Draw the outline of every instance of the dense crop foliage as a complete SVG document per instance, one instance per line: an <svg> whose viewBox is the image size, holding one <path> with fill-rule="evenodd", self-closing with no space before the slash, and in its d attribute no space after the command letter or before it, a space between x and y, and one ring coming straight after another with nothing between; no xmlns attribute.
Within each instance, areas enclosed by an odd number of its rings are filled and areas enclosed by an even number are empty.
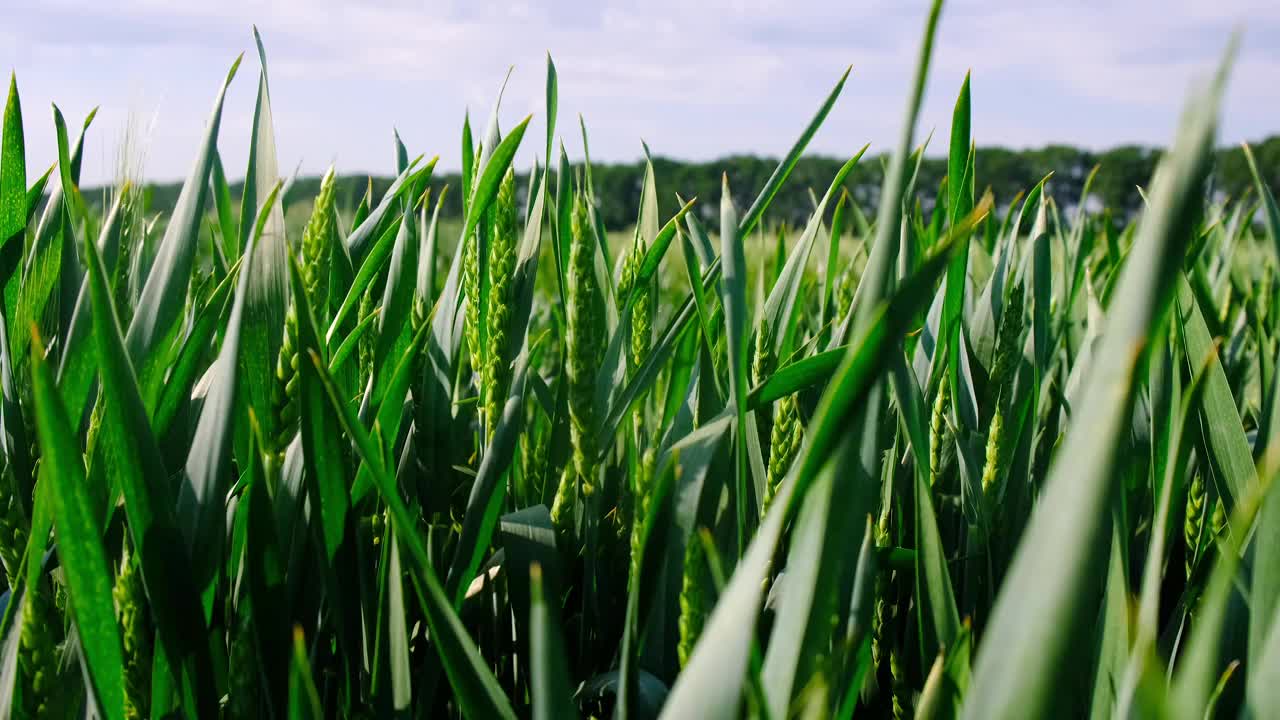
<svg viewBox="0 0 1280 720"><path fill-rule="evenodd" d="M719 198L682 197L647 168L633 227L605 227L588 159L574 165L556 139L557 79L548 59L544 159L521 189L511 166L518 146L534 142L529 117L503 132L497 118L462 133L462 223L446 239L432 169L396 142L396 180L384 193L343 208L328 173L304 227L286 224L264 51L239 210L217 149L225 84L174 212L150 217L137 178L124 177L101 214L77 190L83 135L73 143L55 107L59 162L30 186L16 83L5 107L0 165L1 556L8 588L0 629L0 708L19 717L564 717L1186 717L1280 716L1280 493L1267 490L1280 462L1280 208L1262 178L1243 198L1212 195L1214 128L1231 55L1204 90L1193 95L1174 143L1144 190L1145 211L1124 227L1072 197L1064 213L1044 180L997 204L975 170L968 79L958 94L936 206L921 207L915 130L939 9L935 4L875 214L861 213L844 188L865 147L814 192L814 212L799 234L776 231L769 206L847 83L842 76L771 177L737 206L726 175Z"/></svg>

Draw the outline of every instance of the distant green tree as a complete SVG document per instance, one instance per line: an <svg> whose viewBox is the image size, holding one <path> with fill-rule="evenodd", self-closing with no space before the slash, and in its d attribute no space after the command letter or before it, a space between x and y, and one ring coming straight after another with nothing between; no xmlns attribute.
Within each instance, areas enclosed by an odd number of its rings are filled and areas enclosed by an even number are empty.
<svg viewBox="0 0 1280 720"><path fill-rule="evenodd" d="M1161 152L1159 148L1130 144L1098 152L1066 145L1049 145L1041 148L1018 150L996 146L977 148L975 160L979 192L990 189L1001 208L1052 171L1049 190L1062 207L1075 207L1088 174L1095 165L1100 166L1090 194L1119 220L1141 210L1140 186L1145 190ZM662 156L652 158L660 190L659 209L664 218L678 209L678 198L700 200L698 212L713 222L717 214L722 174L727 174L735 202L745 210L778 164L776 158L752 155L733 155L706 162L686 162ZM844 160L828 156L807 156L800 161L770 207L769 223L795 226L801 224L813 209L814 197L823 193ZM621 163L595 163L592 168L592 180L604 224L611 229L633 225L641 191L643 161ZM868 214L874 212L885 163L883 155L865 156L844 182L852 197ZM1242 150L1237 146L1219 150L1213 188L1235 198L1253 186ZM352 175L337 179L337 205L345 211L355 207L372 181L374 198L383 195L393 178ZM926 157L920 167L916 187L919 201L929 209L946 173L942 157ZM1280 187L1280 134L1251 145L1264 179L1273 187ZM454 220L461 216L460 174L438 172L432 181L434 198L445 185L450 186L442 215ZM148 212L171 212L180 188L179 183L160 183L150 187ZM286 198L286 204L309 204L319 190L319 176L296 177ZM106 193L86 191L86 198L99 203ZM517 179L522 199L527 189L527 174ZM232 195L240 194L241 182L231 184Z"/></svg>

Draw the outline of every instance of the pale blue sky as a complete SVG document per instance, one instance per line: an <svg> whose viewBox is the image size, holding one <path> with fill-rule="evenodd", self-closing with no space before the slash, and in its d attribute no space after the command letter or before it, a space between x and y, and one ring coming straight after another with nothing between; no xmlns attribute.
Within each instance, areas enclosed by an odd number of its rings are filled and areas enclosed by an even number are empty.
<svg viewBox="0 0 1280 720"><path fill-rule="evenodd" d="M86 146L84 183L112 179L127 119L133 115L145 152L145 176L153 181L180 178L190 165L218 84L237 53L247 56L229 95L219 144L231 176L245 159L258 66L250 26L257 23L267 46L281 169L320 172L332 161L343 172L388 172L392 167L391 134L395 126L414 153L440 154L442 167L459 167L459 132L465 108L482 125L508 65L516 65L501 113L506 127L530 111L537 113L519 163L524 168L541 149L545 51L553 53L560 75L560 129L572 158L581 156L575 115L586 116L595 160L630 160L639 156L641 137L659 154L695 160L742 152L780 154L789 146L846 65L855 67L840 101L811 147L814 152L849 154L868 141L879 150L894 142L927 5L923 0L795 0L599 2L431 2L304 0L280 1L44 0L7 6L0 30L0 67L16 71L24 109L31 173L56 159L49 103L57 102L73 125L95 104L102 107ZM1062 142L1099 148L1127 142L1162 144L1169 139L1188 88L1214 65L1234 26L1246 32L1228 97L1220 139L1225 144L1280 133L1280 4L1274 0L1116 0L988 2L950 1L944 11L920 132L936 127L944 139L951 107L966 70L973 69L974 135L978 144L1023 147Z"/></svg>

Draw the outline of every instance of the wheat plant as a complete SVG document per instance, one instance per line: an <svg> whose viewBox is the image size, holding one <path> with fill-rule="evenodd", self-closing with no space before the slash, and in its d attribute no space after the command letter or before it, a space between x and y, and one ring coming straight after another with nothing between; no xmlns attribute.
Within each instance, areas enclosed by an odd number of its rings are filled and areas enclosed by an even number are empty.
<svg viewBox="0 0 1280 720"><path fill-rule="evenodd" d="M1189 103L1134 218L1056 193L1051 173L1014 199L983 192L966 77L955 106L940 186L919 186L917 122L942 8L930 8L904 117L872 208L845 187L865 148L813 190L813 213L800 228L778 221L769 208L837 101L860 81L846 70L763 185L725 176L722 197L691 198L645 154L635 225L607 228L588 156L573 160L557 138L558 73L547 57L545 111L510 125L497 104L481 135L463 122L461 217L441 219L445 193L428 161L396 142L395 181L347 198L330 168L309 207L281 181L263 43L253 108L223 107L241 60L231 65L173 212L154 214L135 170L98 203L78 182L92 113L75 139L55 107L56 166L28 168L17 79L12 80L0 131L0 545L6 590L0 622L0 716L45 718L390 717L845 718L1280 717L1280 493L1270 487L1280 465L1280 208L1246 147L1256 186L1242 198L1213 192L1216 126L1234 50ZM253 121L239 199L219 144L241 111ZM527 174L513 164L539 123L546 135Z"/></svg>

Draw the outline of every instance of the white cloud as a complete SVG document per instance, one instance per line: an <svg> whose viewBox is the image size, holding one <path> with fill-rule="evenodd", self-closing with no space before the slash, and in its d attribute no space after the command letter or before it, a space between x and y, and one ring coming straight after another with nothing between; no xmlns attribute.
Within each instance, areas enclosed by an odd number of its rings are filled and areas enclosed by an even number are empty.
<svg viewBox="0 0 1280 720"><path fill-rule="evenodd" d="M635 159L643 136L658 153L703 159L733 152L782 153L848 63L855 68L844 95L812 147L820 152L848 153L867 141L883 149L895 136L926 10L926 2L767 0L627 3L366 1L182 2L123 0L107 10L88 0L55 0L9 12L16 23L0 29L0 62L18 70L33 166L52 161L52 131L45 108L55 99L71 117L103 104L86 159L86 182L111 177L119 129L130 110L146 116L160 108L147 165L155 178L181 178L191 161L217 84L236 53L250 51L229 99L219 147L231 168L245 155L257 67L249 26L256 22L266 40L282 168L303 160L305 171L317 171L336 158L342 171L387 171L393 125L413 149L441 155L444 167L457 167L458 133L465 108L482 125L507 67L517 65L504 101L504 124L535 112L528 153L541 152L544 57L550 50L560 72L560 128L572 155L579 152L576 115L583 112L591 131L593 158ZM1270 82L1280 69L1280 16L1271 0L1193 0L1054 3L1032 0L1013 6L956 0L944 10L920 133L948 127L952 100L966 69L973 68L977 141L1022 146L1062 141L1098 146L1135 141L1158 143L1168 139L1190 80L1210 70L1233 25L1248 19L1248 34L1233 80L1223 138L1232 141L1278 131L1279 105Z"/></svg>

